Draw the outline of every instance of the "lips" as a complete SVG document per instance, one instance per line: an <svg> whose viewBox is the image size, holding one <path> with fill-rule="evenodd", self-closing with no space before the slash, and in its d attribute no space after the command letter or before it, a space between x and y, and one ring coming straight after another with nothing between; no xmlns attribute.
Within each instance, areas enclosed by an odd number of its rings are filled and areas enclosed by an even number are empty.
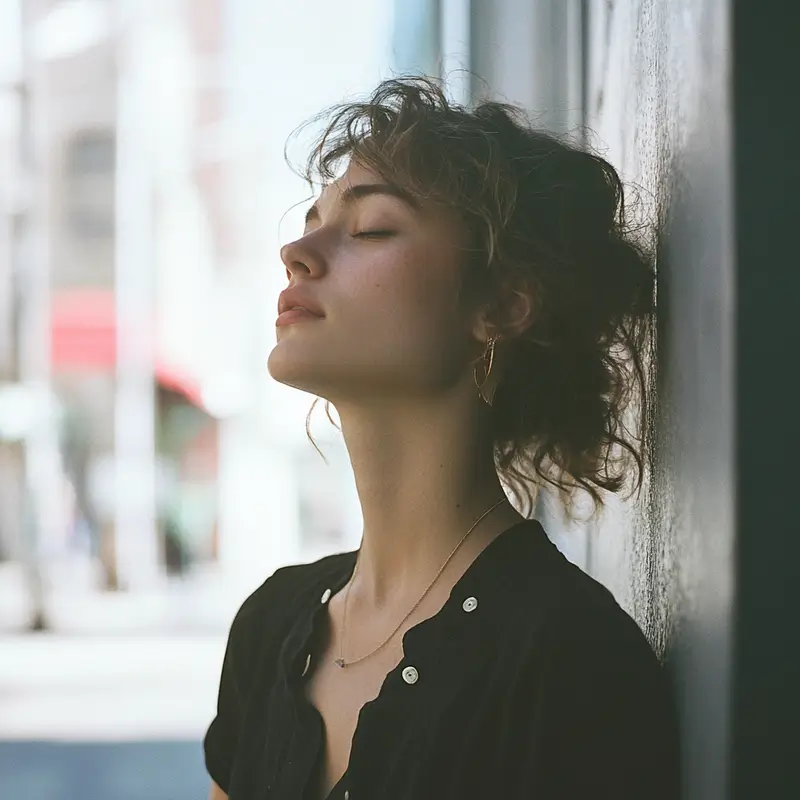
<svg viewBox="0 0 800 800"><path fill-rule="evenodd" d="M279 315L294 309L299 309L319 317L324 317L324 312L312 297L305 291L297 287L293 287L285 290L279 295L278 310Z"/></svg>
<svg viewBox="0 0 800 800"><path fill-rule="evenodd" d="M283 312L278 316L275 323L276 327L281 327L304 321L309 322L320 321L324 318L299 307L297 307Z"/></svg>

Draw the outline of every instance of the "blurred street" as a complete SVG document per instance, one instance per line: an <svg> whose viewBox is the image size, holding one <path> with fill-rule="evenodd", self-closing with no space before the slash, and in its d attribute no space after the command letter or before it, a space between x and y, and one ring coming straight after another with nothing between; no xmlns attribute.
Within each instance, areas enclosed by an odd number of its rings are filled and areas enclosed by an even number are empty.
<svg viewBox="0 0 800 800"><path fill-rule="evenodd" d="M217 570L212 567L198 567L182 579L158 578L151 587L138 589L134 592L110 592L97 590L97 569L92 569L82 557L63 559L44 568L43 579L45 586L45 615L48 629L57 634L93 635L110 634L193 634L224 635L247 590L233 588L220 578ZM19 562L0 563L0 635L22 631L32 613L30 595L26 587L24 567Z"/></svg>
<svg viewBox="0 0 800 800"><path fill-rule="evenodd" d="M112 634L99 630L122 606L118 604L105 608L98 602L87 621L99 628L94 634L85 623L82 633L0 634L0 796L30 800L172 800L206 797L208 784L202 761L201 737L214 712L215 695L224 644L224 635L179 634L173 617L173 632L135 633L135 616L128 618L130 631ZM63 609L62 619L77 629L79 612L93 609L87 598ZM146 622L140 613L138 629Z"/></svg>
<svg viewBox="0 0 800 800"><path fill-rule="evenodd" d="M203 800L208 796L208 780L204 777L200 745L195 742L154 742L117 744L106 743L69 745L17 742L0 745L0 789L4 797L37 800Z"/></svg>
<svg viewBox="0 0 800 800"><path fill-rule="evenodd" d="M238 605L276 568L356 546L362 516L344 444L335 428L322 422L313 431L327 458L322 460L305 437L310 395L271 380L265 365L275 341L274 318L277 297L286 281L279 248L300 231L309 188L287 163L283 149L296 127L347 95L370 91L387 70L432 69L437 62L438 5L426 2L355 0L295 4L261 0L1 0L0 5L0 800L201 800L209 794L200 741L214 711L225 638ZM297 59L301 42L312 55Z"/></svg>
<svg viewBox="0 0 800 800"><path fill-rule="evenodd" d="M28 634L21 632L26 613L21 571L0 564L0 797L33 800L186 800L205 797L208 790L200 743L205 728L212 717L227 626L240 598L224 596L212 575L196 576L175 586L167 582L147 594L101 593L84 587L75 564L50 571L47 616L54 632Z"/></svg>
<svg viewBox="0 0 800 800"><path fill-rule="evenodd" d="M214 712L216 685L224 644L224 637L120 634L113 636L43 634L36 636L6 635L0 638L0 797L33 800L176 800L205 797L208 785L202 761L201 737Z"/></svg>
<svg viewBox="0 0 800 800"><path fill-rule="evenodd" d="M221 637L114 636L92 637L47 635L0 638L0 739L94 741L167 740L194 739L201 735L212 716L224 641Z"/></svg>

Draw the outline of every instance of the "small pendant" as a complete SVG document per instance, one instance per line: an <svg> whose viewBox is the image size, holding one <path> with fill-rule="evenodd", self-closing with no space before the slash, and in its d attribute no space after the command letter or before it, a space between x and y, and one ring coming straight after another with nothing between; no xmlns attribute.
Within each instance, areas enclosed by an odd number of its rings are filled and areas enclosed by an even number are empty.
<svg viewBox="0 0 800 800"><path fill-rule="evenodd" d="M343 668L345 667L345 663L344 659L340 658L336 658L334 662L338 667Z"/></svg>

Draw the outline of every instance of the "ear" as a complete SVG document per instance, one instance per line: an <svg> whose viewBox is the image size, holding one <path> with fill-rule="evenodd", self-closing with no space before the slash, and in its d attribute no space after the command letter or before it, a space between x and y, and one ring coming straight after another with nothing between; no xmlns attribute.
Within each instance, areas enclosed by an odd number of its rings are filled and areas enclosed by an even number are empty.
<svg viewBox="0 0 800 800"><path fill-rule="evenodd" d="M509 338L515 338L532 326L535 316L534 299L531 291L527 287L512 289L503 310L503 328L505 336Z"/></svg>
<svg viewBox="0 0 800 800"><path fill-rule="evenodd" d="M513 339L520 335L533 324L535 317L535 305L532 292L526 288L516 288L509 290L501 306L492 313L487 309L483 309L477 318L472 333L479 342L485 342L493 335L499 335L504 339Z"/></svg>

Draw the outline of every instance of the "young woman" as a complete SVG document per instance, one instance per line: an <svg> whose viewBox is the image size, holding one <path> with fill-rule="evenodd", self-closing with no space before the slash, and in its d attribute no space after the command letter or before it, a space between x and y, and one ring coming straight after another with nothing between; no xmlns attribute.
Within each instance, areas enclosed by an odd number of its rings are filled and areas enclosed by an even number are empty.
<svg viewBox="0 0 800 800"><path fill-rule="evenodd" d="M625 233L622 190L617 174L606 161L528 127L511 107L485 102L470 110L450 104L432 81L407 79L383 82L368 102L338 108L309 160L309 178L323 188L307 215L304 235L281 250L289 284L278 303L277 343L268 360L272 377L325 399L337 409L364 515L360 550L277 571L246 600L232 624L220 685L218 712L204 740L215 800L307 800L636 799L676 797L676 752L668 695L660 666L640 630L605 589L563 558L531 515L536 488L546 482L568 497L582 491L602 503L602 493L641 483L643 437L631 435L622 417L631 395L645 406L644 349L652 317L653 273L649 262Z"/></svg>

